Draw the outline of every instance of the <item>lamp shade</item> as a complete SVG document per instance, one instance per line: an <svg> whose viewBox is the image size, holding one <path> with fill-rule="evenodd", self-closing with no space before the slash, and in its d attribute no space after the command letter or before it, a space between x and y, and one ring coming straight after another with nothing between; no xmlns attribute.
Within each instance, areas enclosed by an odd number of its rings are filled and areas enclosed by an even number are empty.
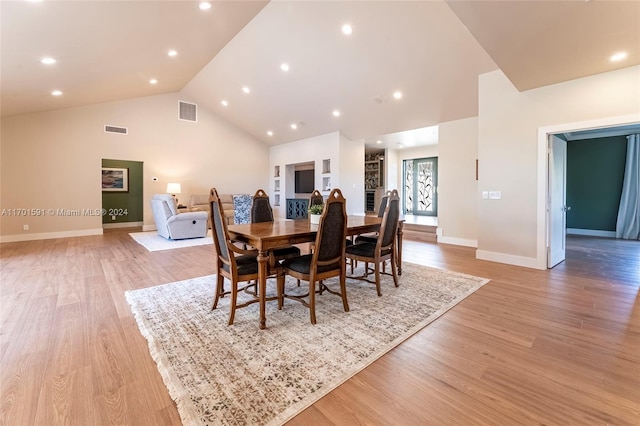
<svg viewBox="0 0 640 426"><path fill-rule="evenodd" d="M181 187L180 183L169 183L167 184L166 193L173 194L180 194L181 192Z"/></svg>

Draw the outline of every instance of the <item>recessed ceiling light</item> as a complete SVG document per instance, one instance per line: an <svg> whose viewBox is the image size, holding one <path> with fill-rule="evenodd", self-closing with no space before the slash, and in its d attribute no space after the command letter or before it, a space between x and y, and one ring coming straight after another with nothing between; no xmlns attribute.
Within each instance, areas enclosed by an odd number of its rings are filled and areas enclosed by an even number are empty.
<svg viewBox="0 0 640 426"><path fill-rule="evenodd" d="M58 90L53 90L51 93L51 95L56 96L60 96L64 93L62 91Z"/></svg>
<svg viewBox="0 0 640 426"><path fill-rule="evenodd" d="M227 107L228 105L228 101L226 100L222 100L221 103L224 107Z"/></svg>
<svg viewBox="0 0 640 426"><path fill-rule="evenodd" d="M296 123L292 123L290 127L294 130L298 128L296 127L298 127Z"/></svg>
<svg viewBox="0 0 640 426"><path fill-rule="evenodd" d="M381 144L383 142L381 140L377 140L376 142L377 144Z"/></svg>
<svg viewBox="0 0 640 426"><path fill-rule="evenodd" d="M334 117L339 117L341 114L339 110L334 110L332 113Z"/></svg>
<svg viewBox="0 0 640 426"><path fill-rule="evenodd" d="M614 62L622 60L627 58L627 52L620 52L616 53L610 57L610 61Z"/></svg>
<svg viewBox="0 0 640 426"><path fill-rule="evenodd" d="M267 131L267 135L269 136L273 136L274 133L271 131Z"/></svg>
<svg viewBox="0 0 640 426"><path fill-rule="evenodd" d="M286 63L282 63L280 67L282 71L287 72L288 72L290 68L288 64Z"/></svg>
<svg viewBox="0 0 640 426"><path fill-rule="evenodd" d="M342 27L342 30L343 34L347 35L351 35L353 31L352 26L348 24L344 24Z"/></svg>
<svg viewBox="0 0 640 426"><path fill-rule="evenodd" d="M56 59L49 57L43 57L40 62L43 64L49 65L54 64L56 63Z"/></svg>
<svg viewBox="0 0 640 426"><path fill-rule="evenodd" d="M393 97L396 99L400 99L404 96L403 95L401 91L396 91L393 93Z"/></svg>
<svg viewBox="0 0 640 426"><path fill-rule="evenodd" d="M398 148L401 149L405 147L401 144L399 143L398 143Z"/></svg>
<svg viewBox="0 0 640 426"><path fill-rule="evenodd" d="M202 10L207 10L211 8L211 3L207 2L200 2L199 7Z"/></svg>
<svg viewBox="0 0 640 426"><path fill-rule="evenodd" d="M245 94L249 94L250 92L250 88L246 86L245 85L242 89L242 90Z"/></svg>
<svg viewBox="0 0 640 426"><path fill-rule="evenodd" d="M157 84L158 82L158 80L154 78L153 78L149 80L149 83L153 85Z"/></svg>
<svg viewBox="0 0 640 426"><path fill-rule="evenodd" d="M168 56L173 57L177 56L178 52L175 50L169 50L168 52Z"/></svg>

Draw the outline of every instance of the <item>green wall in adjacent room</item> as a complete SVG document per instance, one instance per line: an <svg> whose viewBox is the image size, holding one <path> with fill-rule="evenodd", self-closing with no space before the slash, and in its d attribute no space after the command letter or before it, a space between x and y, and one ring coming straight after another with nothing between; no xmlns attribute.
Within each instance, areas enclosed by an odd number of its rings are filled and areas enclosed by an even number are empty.
<svg viewBox="0 0 640 426"><path fill-rule="evenodd" d="M567 228L609 231L615 231L624 174L627 140L626 136L610 137L567 142L567 205L572 208L567 213Z"/></svg>
<svg viewBox="0 0 640 426"><path fill-rule="evenodd" d="M102 192L102 208L106 210L107 214L103 216L102 223L105 224L131 222L143 222L143 163L134 161L102 159L102 167L107 167L128 168L129 182L129 192ZM116 220L112 220L110 213L116 213ZM118 213L124 213L126 210L126 214L121 215Z"/></svg>

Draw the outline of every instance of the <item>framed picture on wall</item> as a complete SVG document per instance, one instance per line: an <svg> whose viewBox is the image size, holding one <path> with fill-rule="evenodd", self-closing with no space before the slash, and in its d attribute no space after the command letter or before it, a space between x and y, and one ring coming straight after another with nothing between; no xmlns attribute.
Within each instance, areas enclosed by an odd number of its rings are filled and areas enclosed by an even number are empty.
<svg viewBox="0 0 640 426"><path fill-rule="evenodd" d="M102 167L102 192L128 192L128 185L129 181L128 176L128 168L118 168Z"/></svg>

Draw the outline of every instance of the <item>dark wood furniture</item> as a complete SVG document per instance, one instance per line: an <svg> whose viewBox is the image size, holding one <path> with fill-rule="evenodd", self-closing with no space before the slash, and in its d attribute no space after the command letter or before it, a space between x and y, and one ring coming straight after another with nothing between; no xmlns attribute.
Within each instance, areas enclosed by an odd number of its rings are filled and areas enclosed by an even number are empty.
<svg viewBox="0 0 640 426"><path fill-rule="evenodd" d="M365 240L361 237L356 239L356 244L351 245L346 248L346 257L352 261L360 261L365 262L364 275L350 278L361 279L375 284L378 296L381 296L380 279L381 273L385 273L381 269L385 261L390 260L392 265L395 265L396 247L396 240L397 230L400 214L399 198L397 190L393 190L387 198L383 212L382 222L378 236L371 241ZM391 267L391 274L393 277L395 287L398 287L398 281L396 268ZM367 277L373 272L376 280L372 281ZM369 262L374 264L374 270L369 269Z"/></svg>
<svg viewBox="0 0 640 426"><path fill-rule="evenodd" d="M236 308L244 307L256 302L265 303L264 294L259 298L255 297L237 306L237 293L253 285L251 282L259 278L258 250L245 250L236 246L228 233L223 206L216 189L212 188L210 192L210 212L212 227L213 240L216 253L216 289L212 310L216 309L219 299L227 295L231 296L229 318L228 325L233 324ZM225 291L224 286L225 277L231 282L230 290ZM263 262L265 268L263 272L265 281L268 272ZM244 281L248 284L240 286Z"/></svg>
<svg viewBox="0 0 640 426"><path fill-rule="evenodd" d="M313 253L286 259L281 263L282 273L278 274L277 280L278 288L278 308L282 309L284 297L301 303L310 310L310 322L316 325L315 302L316 294L324 291L341 296L345 312L349 312L346 287L346 269L345 254L347 222L346 201L339 189L333 189L330 194L325 204L317 229ZM309 286L307 293L300 295L287 294L284 286L286 274L297 279L307 281ZM323 280L339 276L340 292L331 289L324 284ZM316 284L320 285L316 291Z"/></svg>
<svg viewBox="0 0 640 426"><path fill-rule="evenodd" d="M273 248L315 241L317 229L317 225L311 225L308 220L277 220L265 223L231 225L227 227L230 238L234 241L240 241L258 249L259 279L260 311L260 329L266 328L265 304L266 282L268 275L268 251ZM347 236L358 235L379 230L382 219L376 216L347 216ZM397 235L398 255L396 261L399 275L402 275L402 226L404 219L400 218Z"/></svg>
<svg viewBox="0 0 640 426"><path fill-rule="evenodd" d="M287 198L286 201L286 219L300 219L308 217L308 213L309 199L305 198Z"/></svg>
<svg viewBox="0 0 640 426"><path fill-rule="evenodd" d="M274 221L273 211L267 194L264 190L260 189L253 195L250 215L251 223L272 222ZM301 252L299 248L292 245L276 248L269 252L269 267L273 269L279 261L292 257L300 256Z"/></svg>

